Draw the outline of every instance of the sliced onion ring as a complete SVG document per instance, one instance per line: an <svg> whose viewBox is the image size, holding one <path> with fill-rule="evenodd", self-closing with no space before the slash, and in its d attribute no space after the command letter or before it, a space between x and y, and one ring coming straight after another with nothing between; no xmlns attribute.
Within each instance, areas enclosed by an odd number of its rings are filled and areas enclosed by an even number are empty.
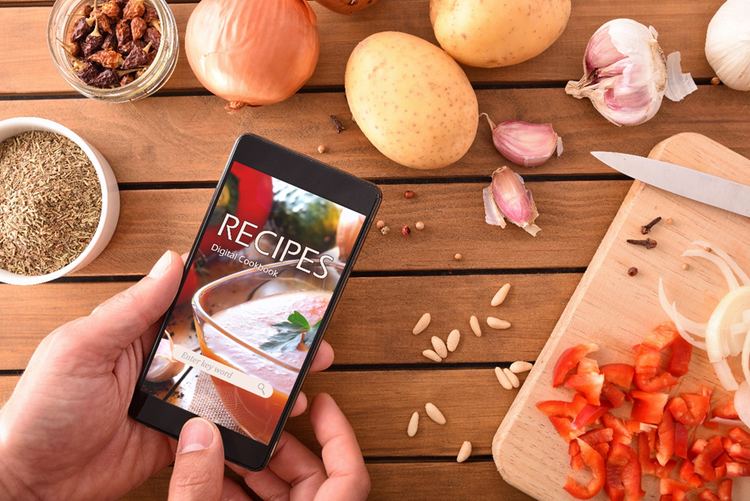
<svg viewBox="0 0 750 501"><path fill-rule="evenodd" d="M690 319L677 312L676 307L676 303L674 303L675 309L669 302L664 291L662 276L659 279L659 298L661 306L665 312L675 324L681 324L687 333L700 337L705 337L705 331L707 324L701 324Z"/></svg>
<svg viewBox="0 0 750 501"><path fill-rule="evenodd" d="M681 324L679 316L676 309L676 303L672 303L672 308L673 316L671 317L680 334L683 339L695 347L706 351L706 343L702 341L698 341L691 337L689 333L685 331Z"/></svg>
<svg viewBox="0 0 750 501"><path fill-rule="evenodd" d="M736 392L734 398L734 404L739 417L746 425L750 426L750 384L748 381L744 381Z"/></svg>
<svg viewBox="0 0 750 501"><path fill-rule="evenodd" d="M725 261L719 257L704 250L691 249L686 251L681 255L684 257L698 257L706 259L717 265L724 276L731 292L739 287L739 283L732 270L726 261Z"/></svg>
<svg viewBox="0 0 750 501"><path fill-rule="evenodd" d="M750 306L750 286L742 286L730 292L725 296L721 300L710 317L706 331L706 340L708 357L710 362L716 363L723 359L726 355L723 351L724 340L728 339L730 335L730 327L736 317Z"/></svg>
<svg viewBox="0 0 750 501"><path fill-rule="evenodd" d="M713 366L719 380L723 387L728 391L736 391L738 388L738 384L726 359L722 359L718 362L712 363Z"/></svg>
<svg viewBox="0 0 750 501"><path fill-rule="evenodd" d="M738 426L749 427L743 421L739 420L730 419L714 417L708 420L708 422L715 423L720 425L733 427Z"/></svg>
<svg viewBox="0 0 750 501"><path fill-rule="evenodd" d="M734 260L723 250L707 242L701 241L695 241L691 244L703 247L710 248L714 253L725 261L737 276L742 281L743 285L750 285L750 278Z"/></svg>

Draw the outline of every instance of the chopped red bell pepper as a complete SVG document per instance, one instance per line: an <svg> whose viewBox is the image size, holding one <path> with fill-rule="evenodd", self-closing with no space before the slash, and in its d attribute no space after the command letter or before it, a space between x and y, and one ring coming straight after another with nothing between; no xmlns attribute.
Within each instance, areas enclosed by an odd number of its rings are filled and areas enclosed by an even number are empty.
<svg viewBox="0 0 750 501"><path fill-rule="evenodd" d="M667 371L672 375L676 377L680 377L686 375L689 370L689 365L692 353L692 345L681 337L676 339L672 346L672 353L668 365Z"/></svg>
<svg viewBox="0 0 750 501"><path fill-rule="evenodd" d="M558 359L553 370L553 386L555 387L559 386L565 382L565 378L568 372L574 368L578 364L581 359L590 353L597 351L600 348L594 343L585 343L565 350Z"/></svg>
<svg viewBox="0 0 750 501"><path fill-rule="evenodd" d="M727 476L734 477L746 477L750 476L750 464L741 463L735 462L731 462L726 464L726 472Z"/></svg>
<svg viewBox="0 0 750 501"><path fill-rule="evenodd" d="M733 400L728 403L717 407L713 409L713 417L716 417L726 419L740 419L737 412ZM605 379L606 382L606 376Z"/></svg>
<svg viewBox="0 0 750 501"><path fill-rule="evenodd" d="M590 404L586 404L572 422L571 428L575 430L581 430L592 424L597 420L605 413L612 408L609 404L605 403L599 406Z"/></svg>
<svg viewBox="0 0 750 501"><path fill-rule="evenodd" d="M577 437L585 431L585 426L581 427L581 429L572 429L572 419L565 417L549 416L550 421L561 436L566 442L570 442L572 438Z"/></svg>
<svg viewBox="0 0 750 501"><path fill-rule="evenodd" d="M651 376L644 374L636 374L634 380L635 386L640 390L650 392L657 392L665 389L670 388L678 383L677 379L668 372L664 371L657 375Z"/></svg>
<svg viewBox="0 0 750 501"><path fill-rule="evenodd" d="M685 425L679 422L675 422L675 455L684 459L688 459L688 431Z"/></svg>
<svg viewBox="0 0 750 501"><path fill-rule="evenodd" d="M603 374L605 378L605 383L612 383L617 385L626 389L630 389L634 375L634 367L631 365L620 363L606 364L600 368L599 372Z"/></svg>
<svg viewBox="0 0 750 501"><path fill-rule="evenodd" d="M669 402L668 407L674 418L676 420L688 426L697 426L701 424L705 421L710 405L710 395L692 394L684 393L679 397L675 397Z"/></svg>
<svg viewBox="0 0 750 501"><path fill-rule="evenodd" d="M611 403L613 408L617 408L621 407L625 399L625 393L619 388L612 383L605 382L602 388L601 397L606 399L607 401Z"/></svg>
<svg viewBox="0 0 750 501"><path fill-rule="evenodd" d="M592 373L600 373L598 363L596 360L586 357L584 357L579 361L577 373L579 374Z"/></svg>
<svg viewBox="0 0 750 501"><path fill-rule="evenodd" d="M746 431L739 427L734 427L729 430L728 435L736 442L740 443L743 447L750 448L750 434Z"/></svg>
<svg viewBox="0 0 750 501"><path fill-rule="evenodd" d="M750 461L750 449L743 447L740 443L735 443L730 446L728 453L734 460Z"/></svg>
<svg viewBox="0 0 750 501"><path fill-rule="evenodd" d="M580 436L579 439L584 441L592 447L599 444L610 442L613 440L614 430L610 428L599 428L590 431Z"/></svg>
<svg viewBox="0 0 750 501"><path fill-rule="evenodd" d="M623 421L608 412L602 415L602 420L605 427L613 429L613 442L621 443L628 446L632 441L632 435L623 422Z"/></svg>
<svg viewBox="0 0 750 501"><path fill-rule="evenodd" d="M583 458L585 463L592 470L592 478L586 486L579 484L572 476L568 476L564 489L570 494L577 499L589 499L597 495L603 488L605 481L606 475L604 458L595 450L584 441L578 440L581 451L580 453Z"/></svg>
<svg viewBox="0 0 750 501"><path fill-rule="evenodd" d="M587 403L585 397L577 393L571 402L550 400L538 402L536 406L541 412L548 416L568 417L574 419L580 411Z"/></svg>
<svg viewBox="0 0 750 501"><path fill-rule="evenodd" d="M660 479L660 494L674 494L679 491L684 492L688 492L693 489L688 485L674 479L666 477Z"/></svg>
<svg viewBox="0 0 750 501"><path fill-rule="evenodd" d="M670 346L678 339L681 339L679 332L673 322L667 321L658 326L646 336L642 344L657 351L661 351Z"/></svg>
<svg viewBox="0 0 750 501"><path fill-rule="evenodd" d="M717 493L720 501L732 501L732 483L733 483L731 479L727 478L722 480L718 484L717 489Z"/></svg>
<svg viewBox="0 0 750 501"><path fill-rule="evenodd" d="M693 462L694 463L695 471L704 481L709 482L715 481L717 477L716 469L713 465L713 461L719 457L724 451L722 441L720 436L713 436L708 441L705 447L695 458Z"/></svg>
<svg viewBox="0 0 750 501"><path fill-rule="evenodd" d="M694 466L692 462L688 460L683 460L680 467L679 472L679 477L689 485L695 488L699 488L703 487L704 483L699 476L695 473Z"/></svg>
<svg viewBox="0 0 750 501"><path fill-rule="evenodd" d="M613 443L606 462L606 480L604 488L611 501L640 501L646 494L641 487L641 466L638 458L634 450L627 445L620 443Z"/></svg>
<svg viewBox="0 0 750 501"><path fill-rule="evenodd" d="M728 437L723 437L722 440L722 444L726 453L729 454L729 453L731 446L735 444L734 440Z"/></svg>
<svg viewBox="0 0 750 501"><path fill-rule="evenodd" d="M668 400L668 395L663 393L650 393L642 391L634 390L630 393L634 399L634 403L631 413L631 417L636 420L646 423L657 424L661 421L664 410Z"/></svg>
<svg viewBox="0 0 750 501"><path fill-rule="evenodd" d="M582 393L590 405L600 405L600 397L604 380L604 376L598 373L589 372L569 375L565 382L565 386L572 388Z"/></svg>
<svg viewBox="0 0 750 501"><path fill-rule="evenodd" d="M665 466L661 466L656 460L651 458L651 452L654 448L649 445L649 433L640 433L639 438L638 455L642 470L642 474L655 476L661 478L668 477L676 465L676 461L669 461Z"/></svg>
<svg viewBox="0 0 750 501"><path fill-rule="evenodd" d="M705 448L708 442L704 439L696 439L691 446L689 452L689 458L693 458L701 453Z"/></svg>
<svg viewBox="0 0 750 501"><path fill-rule="evenodd" d="M675 429L674 422L669 411L667 409L663 414L662 419L658 427L656 439L656 452L655 457L661 466L665 466L674 454L675 446Z"/></svg>
<svg viewBox="0 0 750 501"><path fill-rule="evenodd" d="M716 494L715 494L711 491L707 489L700 493L699 498L700 501L720 501L720 500Z"/></svg>
<svg viewBox="0 0 750 501"><path fill-rule="evenodd" d="M578 472L585 467L585 464L583 458L580 453L580 447L577 440L571 440L569 443L568 453L571 456L570 465L574 472Z"/></svg>
<svg viewBox="0 0 750 501"><path fill-rule="evenodd" d="M661 364L661 360L660 351L640 344L637 349L637 356L634 368L635 374L644 374L648 376L654 376L658 371Z"/></svg>

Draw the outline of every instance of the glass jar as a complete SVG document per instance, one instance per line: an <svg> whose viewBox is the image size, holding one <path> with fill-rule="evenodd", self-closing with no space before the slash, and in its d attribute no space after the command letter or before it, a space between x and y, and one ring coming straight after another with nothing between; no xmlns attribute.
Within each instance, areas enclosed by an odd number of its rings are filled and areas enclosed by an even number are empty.
<svg viewBox="0 0 750 501"><path fill-rule="evenodd" d="M168 81L176 66L179 50L177 25L171 10L165 0L149 0L143 3L151 6L157 11L161 25L161 37L160 46L153 62L142 75L129 84L114 88L98 88L89 85L79 78L73 69L73 58L65 49L61 41L67 42L70 33L75 23L81 16L81 10L86 5L93 5L94 0L57 0L52 8L48 22L47 32L49 52L57 69L61 75L73 88L86 97L109 102L121 103L137 100L148 96L156 92Z"/></svg>

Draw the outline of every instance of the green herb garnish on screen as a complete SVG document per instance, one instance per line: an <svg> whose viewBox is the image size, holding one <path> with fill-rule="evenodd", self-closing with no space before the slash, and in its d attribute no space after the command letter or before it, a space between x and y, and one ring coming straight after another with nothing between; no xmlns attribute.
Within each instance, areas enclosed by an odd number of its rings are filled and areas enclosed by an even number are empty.
<svg viewBox="0 0 750 501"><path fill-rule="evenodd" d="M295 310L293 314L289 315L287 321L272 325L280 331L270 337L267 341L260 345L262 350L288 352L300 349L304 346L309 349L317 333L320 324L320 320L311 326L305 317L299 312Z"/></svg>

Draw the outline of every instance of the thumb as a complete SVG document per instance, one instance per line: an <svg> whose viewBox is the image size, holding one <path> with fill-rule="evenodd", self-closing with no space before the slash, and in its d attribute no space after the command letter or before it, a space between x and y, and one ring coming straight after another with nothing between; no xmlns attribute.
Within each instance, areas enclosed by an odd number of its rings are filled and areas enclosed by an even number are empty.
<svg viewBox="0 0 750 501"><path fill-rule="evenodd" d="M78 337L83 337L93 353L97 353L109 360L116 359L124 349L145 333L166 311L174 299L181 279L184 264L179 255L172 251L167 251L154 266L147 276L131 287L109 299L97 307L90 316L80 320L83 324L82 328L76 329Z"/></svg>
<svg viewBox="0 0 750 501"><path fill-rule="evenodd" d="M169 501L219 501L222 491L224 472L224 452L219 429L212 423L202 418L193 418L184 425L181 432L169 489Z"/></svg>

